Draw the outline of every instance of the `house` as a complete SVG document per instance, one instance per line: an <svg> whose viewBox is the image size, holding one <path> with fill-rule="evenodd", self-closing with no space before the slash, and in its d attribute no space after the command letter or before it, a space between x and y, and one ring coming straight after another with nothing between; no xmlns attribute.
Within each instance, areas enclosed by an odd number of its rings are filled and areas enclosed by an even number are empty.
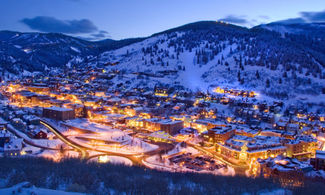
<svg viewBox="0 0 325 195"><path fill-rule="evenodd" d="M33 138L36 139L47 139L47 133L39 129L37 131L36 129L33 133Z"/></svg>
<svg viewBox="0 0 325 195"><path fill-rule="evenodd" d="M11 121L13 126L19 130L21 130L21 131L26 129L27 127L25 122L24 122L19 118L13 118Z"/></svg>
<svg viewBox="0 0 325 195"><path fill-rule="evenodd" d="M11 135L7 133L1 133L0 136L0 148L3 148L6 143L9 143Z"/></svg>
<svg viewBox="0 0 325 195"><path fill-rule="evenodd" d="M275 124L275 128L278 130L286 130L286 123L284 122L278 122Z"/></svg>
<svg viewBox="0 0 325 195"><path fill-rule="evenodd" d="M2 149L4 157L5 156L10 156L14 157L15 156L20 156L21 151L23 146L23 139L21 138L10 138L9 142L5 143L3 148L0 148L0 150Z"/></svg>
<svg viewBox="0 0 325 195"><path fill-rule="evenodd" d="M292 131L295 132L299 130L299 124L292 123L288 123L290 124L287 124L286 130L288 131Z"/></svg>
<svg viewBox="0 0 325 195"><path fill-rule="evenodd" d="M7 128L8 122L7 122L1 118L0 119L0 130L6 130Z"/></svg>

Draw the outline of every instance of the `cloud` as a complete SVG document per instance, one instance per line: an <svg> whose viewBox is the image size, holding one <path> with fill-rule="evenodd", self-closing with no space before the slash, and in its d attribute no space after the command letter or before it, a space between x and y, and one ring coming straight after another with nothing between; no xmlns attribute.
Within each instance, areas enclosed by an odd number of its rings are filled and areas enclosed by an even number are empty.
<svg viewBox="0 0 325 195"><path fill-rule="evenodd" d="M271 18L270 17L266 15L260 15L259 18L267 20Z"/></svg>
<svg viewBox="0 0 325 195"><path fill-rule="evenodd" d="M275 23L289 24L306 23L310 23L325 22L325 9L324 11L314 12L301 12L299 13L299 17L295 18L291 18L283 20L277 21Z"/></svg>
<svg viewBox="0 0 325 195"><path fill-rule="evenodd" d="M91 36L95 39L100 39L109 37L108 32L106 31L102 30L97 33L91 34Z"/></svg>
<svg viewBox="0 0 325 195"><path fill-rule="evenodd" d="M291 18L283 20L277 21L276 22L276 23L287 24L293 24L302 23L306 23L306 20L302 18L298 18L300 17L296 18Z"/></svg>
<svg viewBox="0 0 325 195"><path fill-rule="evenodd" d="M89 41L97 41L111 38L108 32L103 30L101 30L96 33L89 34L86 36L77 36L77 38L83 39Z"/></svg>
<svg viewBox="0 0 325 195"><path fill-rule="evenodd" d="M20 21L32 29L44 32L65 33L70 34L91 33L97 32L99 30L98 29L91 21L87 19L75 20L60 20L53 17L43 16L36 16L38 17L30 18L25 18Z"/></svg>
<svg viewBox="0 0 325 195"><path fill-rule="evenodd" d="M301 17L307 21L310 22L325 22L325 10L317 12L300 12Z"/></svg>
<svg viewBox="0 0 325 195"><path fill-rule="evenodd" d="M246 24L250 22L243 16L239 17L241 16L229 15L224 18L219 20L223 21L236 24Z"/></svg>

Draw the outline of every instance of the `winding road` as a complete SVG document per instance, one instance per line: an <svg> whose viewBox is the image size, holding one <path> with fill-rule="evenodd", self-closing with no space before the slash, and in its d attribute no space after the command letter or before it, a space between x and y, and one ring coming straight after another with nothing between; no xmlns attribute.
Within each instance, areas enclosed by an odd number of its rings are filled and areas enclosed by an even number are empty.
<svg viewBox="0 0 325 195"><path fill-rule="evenodd" d="M75 149L79 151L81 155L81 159L86 159L88 156L88 151L87 153L86 148L74 142L66 137L51 124L48 122L42 119L41 118L40 123L46 127L60 139L61 141Z"/></svg>
<svg viewBox="0 0 325 195"><path fill-rule="evenodd" d="M81 145L71 140L65 136L52 124L46 120L44 119L40 119L40 123L46 127L52 132L61 140L68 145L77 150L80 152L80 158L86 160L86 161L99 156L105 155L118 156L126 158L132 161L133 165L139 165L139 166L143 165L146 166L143 164L143 160L148 157L153 155L158 154L163 150L167 149L165 148L159 147L158 149L151 151L145 152L141 155L129 154L123 154L115 152L108 151L96 149L84 146ZM102 154L98 154L90 156L89 155L88 150L90 151L94 151L104 153ZM169 147L167 150L170 150L174 147Z"/></svg>

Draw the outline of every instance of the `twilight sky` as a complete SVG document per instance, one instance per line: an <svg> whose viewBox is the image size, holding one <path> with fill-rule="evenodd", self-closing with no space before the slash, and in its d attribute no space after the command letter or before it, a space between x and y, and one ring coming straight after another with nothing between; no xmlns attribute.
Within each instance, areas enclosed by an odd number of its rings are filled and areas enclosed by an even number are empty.
<svg viewBox="0 0 325 195"><path fill-rule="evenodd" d="M12 30L26 32L59 32L75 36L86 37L90 39L102 39L107 38L118 39L148 36L152 34L188 23L203 20L222 20L239 25L250 27L259 24L282 20L293 22L325 22L325 0L0 0L0 30Z"/></svg>

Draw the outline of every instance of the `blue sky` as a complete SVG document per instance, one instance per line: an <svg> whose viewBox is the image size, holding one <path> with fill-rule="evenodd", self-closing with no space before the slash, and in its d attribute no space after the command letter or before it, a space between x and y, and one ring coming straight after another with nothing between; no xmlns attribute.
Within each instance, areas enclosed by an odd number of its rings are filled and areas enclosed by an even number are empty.
<svg viewBox="0 0 325 195"><path fill-rule="evenodd" d="M254 25L292 18L296 21L315 22L325 22L325 0L271 0L220 0L0 0L0 30L13 30L27 32L37 31L40 32L59 32L71 35L99 39L108 38L117 39L147 36L151 34L188 23L203 20L218 20L222 19L235 24L250 27Z"/></svg>

